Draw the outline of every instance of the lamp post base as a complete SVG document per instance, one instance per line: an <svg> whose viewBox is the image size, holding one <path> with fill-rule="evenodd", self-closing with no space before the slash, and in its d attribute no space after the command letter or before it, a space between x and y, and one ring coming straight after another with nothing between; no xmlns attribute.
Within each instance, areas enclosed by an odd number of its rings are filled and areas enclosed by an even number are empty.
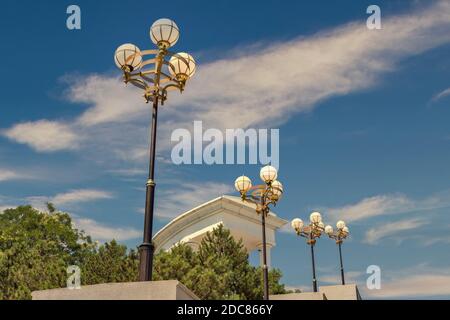
<svg viewBox="0 0 450 320"><path fill-rule="evenodd" d="M139 281L152 281L152 273L153 261L154 245L151 243L142 243L139 248L140 256L139 277Z"/></svg>

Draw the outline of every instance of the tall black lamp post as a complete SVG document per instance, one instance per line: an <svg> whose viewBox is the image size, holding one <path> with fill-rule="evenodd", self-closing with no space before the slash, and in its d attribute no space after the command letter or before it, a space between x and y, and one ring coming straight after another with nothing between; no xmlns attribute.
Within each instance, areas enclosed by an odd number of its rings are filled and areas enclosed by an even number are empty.
<svg viewBox="0 0 450 320"><path fill-rule="evenodd" d="M188 79L194 75L196 68L195 60L188 53L173 53L168 51L179 39L179 30L175 22L168 19L159 19L151 26L149 34L152 41L158 49L141 51L137 46L128 43L120 46L115 53L115 63L122 70L125 84L130 83L143 90L146 103L153 102L152 115L149 160L149 174L146 186L144 233L143 242L139 248L140 256L139 281L151 281L154 249L152 242L152 233L154 210L155 183L154 179L157 121L158 108L159 102L162 106L167 99L168 91L173 90L183 91ZM152 56L145 61L144 56Z"/></svg>

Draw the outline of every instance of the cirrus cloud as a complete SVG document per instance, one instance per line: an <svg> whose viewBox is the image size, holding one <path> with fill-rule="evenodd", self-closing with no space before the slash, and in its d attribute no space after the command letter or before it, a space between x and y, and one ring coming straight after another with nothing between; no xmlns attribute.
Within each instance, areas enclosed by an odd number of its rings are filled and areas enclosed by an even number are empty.
<svg viewBox="0 0 450 320"><path fill-rule="evenodd" d="M287 121L292 114L311 111L323 100L356 92L376 86L384 74L394 71L402 60L450 42L450 19L450 3L446 1L436 1L423 9L384 19L382 30L368 30L363 22L353 22L306 37L299 37L287 42L260 45L257 51L254 46L227 51L223 57L202 65L182 96L176 93L171 96L170 106L161 113L159 136L161 140L159 144L160 150L167 150L170 146L170 132L175 128L191 128L192 121L201 119L206 126L219 129L267 126L270 118L270 126L279 125ZM110 151L118 158L140 149L146 145L147 122L144 116L149 114L148 106L140 100L140 94L130 87L125 87L121 81L108 75L92 74L69 82L68 98L70 102L88 104L88 108L69 123L44 120L15 125L4 134L14 141L27 144L37 151L44 152L70 150L79 147L96 151L101 156L110 158ZM141 157L127 157L127 161L142 161Z"/></svg>
<svg viewBox="0 0 450 320"><path fill-rule="evenodd" d="M84 203L113 198L113 194L107 191L94 189L77 189L66 192L57 194L54 196L32 196L24 199L34 207L40 210L45 211L47 202L51 202L53 204L58 207L65 208L71 208L80 204Z"/></svg>
<svg viewBox="0 0 450 320"><path fill-rule="evenodd" d="M434 102L436 102L450 95L450 88L448 88L438 93L433 96L431 101Z"/></svg>
<svg viewBox="0 0 450 320"><path fill-rule="evenodd" d="M68 192L55 195L51 200L55 205L63 205L73 203L86 202L98 200L103 199L108 199L112 198L112 194L109 192L101 190L89 189L79 189L77 190L73 190Z"/></svg>
<svg viewBox="0 0 450 320"><path fill-rule="evenodd" d="M10 139L19 143L26 144L38 152L50 152L64 150L72 150L77 148L80 141L78 134L72 130L70 125L55 121L43 120L32 122L27 122L16 124L11 128L4 131L3 134Z"/></svg>
<svg viewBox="0 0 450 320"><path fill-rule="evenodd" d="M421 199L413 199L403 194L394 194L378 195L365 198L357 202L339 207L329 208L322 209L334 220L343 220L347 222L351 222L360 221L379 216L386 215L399 214L430 210L448 207L450 206L450 191L446 190Z"/></svg>
<svg viewBox="0 0 450 320"><path fill-rule="evenodd" d="M384 223L373 228L371 228L366 232L364 242L368 244L375 244L382 239L390 236L397 235L402 232L411 230L416 229L429 223L423 219L415 218L412 219L406 219L394 222L388 223Z"/></svg>
<svg viewBox="0 0 450 320"><path fill-rule="evenodd" d="M142 232L136 229L129 227L117 227L106 225L89 218L73 217L73 224L77 229L85 231L87 235L90 235L94 240L105 241L109 241L114 239L118 241L124 241L138 238L142 236Z"/></svg>
<svg viewBox="0 0 450 320"><path fill-rule="evenodd" d="M0 182L4 181L13 180L19 179L23 177L22 175L14 171L10 170L6 170L0 169Z"/></svg>
<svg viewBox="0 0 450 320"><path fill-rule="evenodd" d="M233 189L230 185L212 182L205 182L201 183L186 183L180 188L162 190L156 210L157 216L162 219L170 219L175 217L183 212L212 199L219 197L225 194L230 193Z"/></svg>

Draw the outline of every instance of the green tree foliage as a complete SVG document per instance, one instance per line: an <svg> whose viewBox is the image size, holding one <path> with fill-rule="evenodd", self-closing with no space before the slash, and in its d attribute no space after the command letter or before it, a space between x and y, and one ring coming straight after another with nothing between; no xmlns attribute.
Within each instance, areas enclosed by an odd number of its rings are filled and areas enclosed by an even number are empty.
<svg viewBox="0 0 450 320"><path fill-rule="evenodd" d="M78 265L82 271L81 278L83 285L108 282L129 281L135 281L137 277L137 258L134 251L127 252L126 247L119 245L114 241L100 245L92 242L91 238L73 227L71 218L67 213L57 212L53 205L48 204L49 213L40 212L30 206L26 206L5 210L0 216L0 299L31 299L31 291L65 287L68 276L66 272L68 265Z"/></svg>
<svg viewBox="0 0 450 320"><path fill-rule="evenodd" d="M68 276L66 272L68 266L75 265L80 267L82 285L115 282L128 282L137 281L139 260L137 253L114 241L100 245L82 232L74 228L69 215L58 211L52 204L48 204L48 212L40 212L29 205L7 210L0 214L0 299L31 299L31 291L65 287ZM220 226L204 238L197 253L185 245L176 246L169 252L162 252L156 255L154 267L154 280L179 280L202 299L260 299L262 295L262 269L251 266L248 261L248 255L241 242L236 242L227 229ZM269 275L271 294L284 293L284 286L279 283L281 276L280 270L271 270Z"/></svg>
<svg viewBox="0 0 450 320"><path fill-rule="evenodd" d="M88 249L91 244L90 239L73 229L69 215L62 213L44 214L27 205L16 209L9 209L0 214L0 299L18 299L29 298L32 290L45 289L64 286L67 277L66 270L68 265L78 264L84 251Z"/></svg>
<svg viewBox="0 0 450 320"><path fill-rule="evenodd" d="M138 281L138 275L139 259L137 254L134 250L128 251L126 246L120 245L113 239L110 243L106 243L98 248L96 247L86 254L81 264L82 280L83 284L96 284L103 283L126 282L131 282Z"/></svg>
<svg viewBox="0 0 450 320"><path fill-rule="evenodd" d="M176 279L184 284L202 299L261 299L263 295L262 286L262 269L251 266L248 260L248 254L241 241L236 242L229 231L220 226L205 236L201 243L197 253L193 252L191 248L185 245L178 245L169 252L163 252L156 255L155 268L155 278L161 280ZM279 294L285 292L284 285L280 284L281 271L274 269L269 272L270 294Z"/></svg>

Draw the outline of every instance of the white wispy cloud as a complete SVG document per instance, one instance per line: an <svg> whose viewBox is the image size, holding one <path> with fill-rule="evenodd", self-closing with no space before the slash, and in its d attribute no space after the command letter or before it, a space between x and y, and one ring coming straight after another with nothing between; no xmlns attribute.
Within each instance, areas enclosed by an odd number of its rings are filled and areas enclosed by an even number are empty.
<svg viewBox="0 0 450 320"><path fill-rule="evenodd" d="M448 88L438 93L433 96L431 101L434 102L436 102L445 97L449 96L450 94L450 88Z"/></svg>
<svg viewBox="0 0 450 320"><path fill-rule="evenodd" d="M4 212L2 211L6 211L5 210L17 207L18 206L10 205L0 205L0 214Z"/></svg>
<svg viewBox="0 0 450 320"><path fill-rule="evenodd" d="M396 236L403 231L407 231L411 230L416 229L429 223L423 219L415 218L412 219L406 219L398 221L388 223L384 223L370 229L365 233L365 237L364 242L368 244L375 244L382 239L390 237L395 235Z"/></svg>
<svg viewBox="0 0 450 320"><path fill-rule="evenodd" d="M138 119L141 115L150 110L150 105L143 102L142 94L136 88L131 85L124 85L123 81L114 75L106 75L94 74L86 78L66 76L66 81L71 85L67 93L67 98L74 103L81 103L94 106L85 111L77 118L77 123L82 126L90 126L113 122L126 122Z"/></svg>
<svg viewBox="0 0 450 320"><path fill-rule="evenodd" d="M450 274L448 267L432 267L425 263L414 266L388 270L381 268L381 289L368 290L366 283L369 276L365 270L351 270L346 272L346 283L353 283L357 284L363 300L378 299L415 299L433 297L443 297L447 298L450 294ZM335 284L340 283L340 277L338 273L332 274L324 274L319 277L320 282L326 284ZM312 288L308 285L290 286L291 288L300 288L305 292L310 292Z"/></svg>
<svg viewBox="0 0 450 320"><path fill-rule="evenodd" d="M127 176L125 177L136 176L145 176L147 172L146 170L138 168L126 168L122 169L117 169L109 170L108 172L121 176Z"/></svg>
<svg viewBox="0 0 450 320"><path fill-rule="evenodd" d="M1 214L4 210L18 207L22 202L14 197L8 196L7 196L0 194L0 212Z"/></svg>
<svg viewBox="0 0 450 320"><path fill-rule="evenodd" d="M24 176L15 171L9 170L0 169L0 182L3 181L15 180L24 178Z"/></svg>
<svg viewBox="0 0 450 320"><path fill-rule="evenodd" d="M84 218L77 215L71 214L73 226L79 230L85 231L86 235L91 236L93 240L104 241L109 241L114 239L118 241L123 241L136 239L142 236L142 231L131 227L118 227L105 224L89 218ZM0 214L2 214L4 210L18 207L15 205L0 205ZM45 211L44 208L34 206L37 210Z"/></svg>
<svg viewBox="0 0 450 320"><path fill-rule="evenodd" d="M371 294L372 297L390 298L414 298L434 296L450 296L450 274L421 274L419 275L407 276L387 283L382 286L381 290L374 290Z"/></svg>
<svg viewBox="0 0 450 320"><path fill-rule="evenodd" d="M329 216L335 220L341 219L347 222L352 222L359 221L383 215L397 214L442 208L450 206L450 191L445 191L425 198L424 199L416 200L402 194L381 195L365 198L355 203L333 208L325 208L323 209Z"/></svg>
<svg viewBox="0 0 450 320"><path fill-rule="evenodd" d="M345 273L347 283L353 283L357 284L363 300L372 299L414 299L434 297L448 298L450 295L450 273L448 267L433 267L426 263L422 263L412 266L401 267L397 269L389 269L381 268L381 289L368 290L366 283L369 276L365 270L350 270ZM340 283L340 276L336 272L333 274L324 274L320 276L320 283L335 284ZM310 286L297 286L304 288L306 292L311 291Z"/></svg>
<svg viewBox="0 0 450 320"><path fill-rule="evenodd" d="M90 189L81 189L79 190L74 190L51 197L47 196L42 196L30 197L23 199L16 199L17 205L10 205L5 201L10 201L11 199L0 195L0 215L5 209L15 208L21 204L30 204L38 210L45 212L46 210L45 203L49 201L54 203L57 206L67 206L73 204L112 198L112 194L106 191ZM90 235L94 240L107 241L114 239L118 241L123 241L136 239L142 236L142 231L131 227L120 226L120 227L110 225L88 218L82 217L73 213L69 213L72 218L72 221L75 228L85 231L87 235Z"/></svg>
<svg viewBox="0 0 450 320"><path fill-rule="evenodd" d="M366 288L361 288L364 294L365 295L371 298L391 298L395 299L402 298L411 298L409 299L432 297L439 297L450 296L450 273L446 267L439 268L431 267L426 264L419 264L421 265L392 272L382 272L381 290L369 290Z"/></svg>
<svg viewBox="0 0 450 320"><path fill-rule="evenodd" d="M341 282L341 277L339 273L335 272L336 270L332 270L335 271L332 273L328 273L320 276L320 279L321 283L325 283L331 285L336 284L340 284ZM345 273L345 277L346 283L354 283L358 282L361 278L361 277L365 275L363 272L359 271L348 271L346 272Z"/></svg>
<svg viewBox="0 0 450 320"><path fill-rule="evenodd" d="M230 185L212 182L205 182L203 183L185 183L182 187L163 191L158 198L156 210L156 214L159 218L166 219L174 218L185 211L193 208L205 202L231 192L233 190Z"/></svg>
<svg viewBox="0 0 450 320"><path fill-rule="evenodd" d="M0 182L20 180L26 180L30 181L35 180L44 180L48 179L47 173L45 168L38 166L33 165L30 167L10 167L12 166L4 167L0 167Z"/></svg>
<svg viewBox="0 0 450 320"><path fill-rule="evenodd" d="M80 189L74 190L68 192L55 195L51 200L56 206L60 205L64 205L73 203L88 202L103 199L109 199L113 197L111 193L106 191L93 189Z"/></svg>
<svg viewBox="0 0 450 320"><path fill-rule="evenodd" d="M450 273L448 267L433 267L426 263L422 263L412 266L401 267L397 269L391 269L381 268L381 289L369 290L365 284L369 276L366 271L352 270L346 272L346 283L357 283L363 299L414 299L432 297L446 297L450 296ZM320 277L321 283L340 283L339 275L335 273L329 275L325 274Z"/></svg>
<svg viewBox="0 0 450 320"><path fill-rule="evenodd" d="M449 235L443 235L445 236L427 236L422 238L421 240L424 246L429 246L434 245L440 243L446 244L450 244L450 237ZM446 231L446 234L450 231L450 227L448 227Z"/></svg>
<svg viewBox="0 0 450 320"><path fill-rule="evenodd" d="M120 241L124 241L138 238L142 236L142 231L133 228L127 227L118 227L110 226L103 224L91 219L75 217L73 221L75 228L85 231L87 235L90 235L94 240L105 241L109 241L113 239Z"/></svg>
<svg viewBox="0 0 450 320"><path fill-rule="evenodd" d="M381 215L403 212L406 212L415 208L414 201L404 195L399 194L397 195L381 195L365 198L356 203L334 208L325 209L331 217L343 219L347 222L351 222L365 219Z"/></svg>
<svg viewBox="0 0 450 320"><path fill-rule="evenodd" d="M35 150L41 152L49 152L63 150L72 150L78 148L79 136L72 130L70 125L55 121L40 120L35 122L26 122L17 124L2 133L7 137L19 143L26 144Z"/></svg>
<svg viewBox="0 0 450 320"><path fill-rule="evenodd" d="M71 190L67 192L57 194L54 196L31 196L26 198L25 201L30 204L37 209L42 211L46 211L46 203L49 202L53 203L56 207L61 208L66 208L83 203L96 201L105 199L109 199L113 198L113 194L107 191L94 189L78 189L74 190Z"/></svg>
<svg viewBox="0 0 450 320"><path fill-rule="evenodd" d="M198 74L190 81L182 97L174 91L166 108L160 113L159 150L166 150L170 145L170 131L175 128L191 128L193 120L203 120L205 126L222 129L233 128L261 127L279 125L287 121L292 114L310 111L325 99L355 92L375 86L382 75L395 70L397 64L403 59L450 42L449 26L450 2L440 1L419 11L387 18L383 22L383 30L370 31L359 21L341 26L306 37L300 37L287 42L271 43L225 52L222 58L208 63L200 64ZM141 101L140 95L132 86L125 87L121 81L110 76L96 74L71 81L67 96L71 102L87 104L91 106L70 123L43 121L16 125L6 131L6 136L18 142L27 144L39 151L54 151L73 148L78 145L109 157L111 149L114 155L130 161L143 161L137 152L147 146L148 123L149 107ZM43 129L60 134L56 138L54 134L36 135ZM62 126L57 130L53 129L58 125Z"/></svg>
<svg viewBox="0 0 450 320"><path fill-rule="evenodd" d="M288 223L286 224L279 229L278 230L279 232L291 234L295 234L295 232L291 225L291 223Z"/></svg>

